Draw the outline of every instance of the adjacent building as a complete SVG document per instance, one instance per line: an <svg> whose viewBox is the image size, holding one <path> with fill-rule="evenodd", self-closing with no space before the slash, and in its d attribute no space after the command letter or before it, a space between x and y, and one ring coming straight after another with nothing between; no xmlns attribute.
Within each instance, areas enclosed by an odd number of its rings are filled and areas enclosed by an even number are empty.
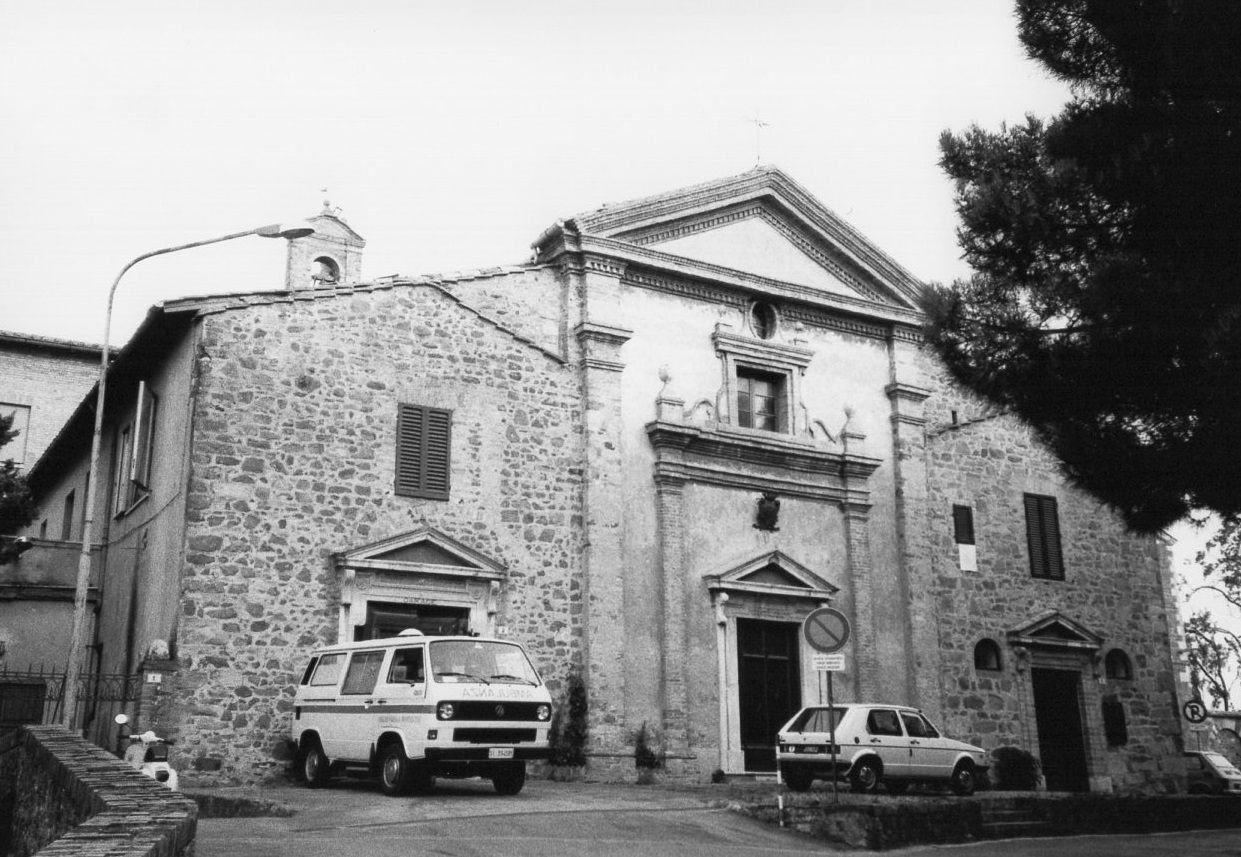
<svg viewBox="0 0 1241 857"><path fill-rule="evenodd" d="M257 781L284 767L295 686L307 649L322 642L387 636L403 628L509 636L525 644L556 692L579 672L589 693L589 764L600 776L631 776L635 733L645 725L674 777L771 771L775 730L799 705L824 698L800 624L814 607L832 605L852 619L845 669L833 676L836 697L917 704L954 735L988 746L1019 745L1042 757L1050 788L1103 791L1174 787L1182 772L1167 553L1157 539L1132 536L1109 510L1070 485L1027 428L957 389L921 341L920 282L779 170L768 168L559 220L537 238L530 263L457 275L357 280L361 239L333 213L316 218L320 233L292 242L285 289L172 301L156 306L111 367L100 488L102 579L94 652L106 671L157 667L167 700L148 725L177 736L188 779ZM47 509L85 483L89 444L88 399L30 475Z"/></svg>

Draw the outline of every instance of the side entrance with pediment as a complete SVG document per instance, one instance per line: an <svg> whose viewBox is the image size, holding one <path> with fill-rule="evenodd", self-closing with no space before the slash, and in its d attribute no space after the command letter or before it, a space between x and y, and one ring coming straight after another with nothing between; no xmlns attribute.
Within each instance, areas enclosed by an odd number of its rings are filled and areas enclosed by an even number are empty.
<svg viewBox="0 0 1241 857"><path fill-rule="evenodd" d="M487 636L503 635L504 630L495 623L507 570L497 562L432 528L422 528L334 555L334 563L340 578L340 604L338 640L347 641L394 636L406 628L415 628L427 634L469 634Z"/></svg>
<svg viewBox="0 0 1241 857"><path fill-rule="evenodd" d="M1027 746L1037 749L1048 791L1092 791L1093 780L1106 780L1104 730L1100 713L1102 708L1097 679L1100 675L1100 653L1104 639L1083 625L1058 612L1053 612L1007 634L1008 643L1015 657L1021 706L1025 711L1021 724L1027 733Z"/></svg>

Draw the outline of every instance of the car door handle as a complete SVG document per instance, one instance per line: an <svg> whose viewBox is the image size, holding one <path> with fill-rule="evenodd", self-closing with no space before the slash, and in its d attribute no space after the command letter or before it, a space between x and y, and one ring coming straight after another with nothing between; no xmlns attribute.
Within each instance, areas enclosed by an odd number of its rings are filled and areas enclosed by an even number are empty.
<svg viewBox="0 0 1241 857"><path fill-rule="evenodd" d="M881 739L877 738L870 738L870 743L876 744L881 743Z"/></svg>
<svg viewBox="0 0 1241 857"><path fill-rule="evenodd" d="M912 740L910 745L916 746L920 746L920 742L916 740Z"/></svg>

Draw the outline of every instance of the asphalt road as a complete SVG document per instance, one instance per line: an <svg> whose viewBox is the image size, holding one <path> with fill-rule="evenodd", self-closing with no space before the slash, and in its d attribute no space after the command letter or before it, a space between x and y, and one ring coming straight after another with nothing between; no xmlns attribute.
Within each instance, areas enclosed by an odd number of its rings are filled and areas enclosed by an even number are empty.
<svg viewBox="0 0 1241 857"><path fill-rule="evenodd" d="M761 855L773 857L841 850L819 841L730 812L707 792L636 786L529 781L518 796L497 796L488 781L439 781L433 795L387 799L373 785L347 782L327 790L277 789L262 792L261 797L289 805L297 814L278 818L199 819L196 857L286 857L324 854L333 857L383 857L426 853L459 857L547 857L658 853L691 857Z"/></svg>
<svg viewBox="0 0 1241 857"><path fill-rule="evenodd" d="M385 798L373 784L346 781L323 791L290 786L266 789L254 796L288 806L296 814L286 817L199 819L197 857L287 857L318 854L333 857L383 857L426 853L456 857L599 857L619 854L739 857L839 853L848 849L734 814L710 787L688 788L591 783L568 784L532 779L518 796L497 796L488 782L440 780L432 796ZM926 846L883 852L904 857L1236 857L1241 857L1241 829L1140 836L1091 836L978 842L964 845Z"/></svg>

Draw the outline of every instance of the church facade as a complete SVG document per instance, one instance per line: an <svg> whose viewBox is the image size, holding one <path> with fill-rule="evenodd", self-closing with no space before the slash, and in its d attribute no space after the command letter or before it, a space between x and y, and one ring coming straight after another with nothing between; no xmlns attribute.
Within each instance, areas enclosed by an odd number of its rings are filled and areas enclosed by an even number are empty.
<svg viewBox="0 0 1241 857"><path fill-rule="evenodd" d="M296 679L313 644L390 635L403 628L506 636L524 643L555 692L577 672L589 691L588 765L600 776L632 776L635 733L646 726L673 777L772 771L775 731L798 706L824 698L800 624L813 608L832 605L852 620L844 670L833 675L835 698L916 704L954 736L986 747L1021 746L1042 758L1049 788L1099 791L1173 788L1182 771L1168 558L1158 540L1131 536L1108 510L1068 484L1026 428L957 389L921 343L918 281L779 170L762 168L737 176L560 220L537 238L530 263L447 277L356 279L361 240L335 215L318 217L319 234L292 242L289 281L280 291L173 301L157 306L114 365L105 442L104 538L96 658L111 669L140 668L153 641L170 643L159 668L166 695L151 724L175 735L191 781L259 781L284 767ZM72 422L33 474L46 506L85 480L86 451Z"/></svg>

